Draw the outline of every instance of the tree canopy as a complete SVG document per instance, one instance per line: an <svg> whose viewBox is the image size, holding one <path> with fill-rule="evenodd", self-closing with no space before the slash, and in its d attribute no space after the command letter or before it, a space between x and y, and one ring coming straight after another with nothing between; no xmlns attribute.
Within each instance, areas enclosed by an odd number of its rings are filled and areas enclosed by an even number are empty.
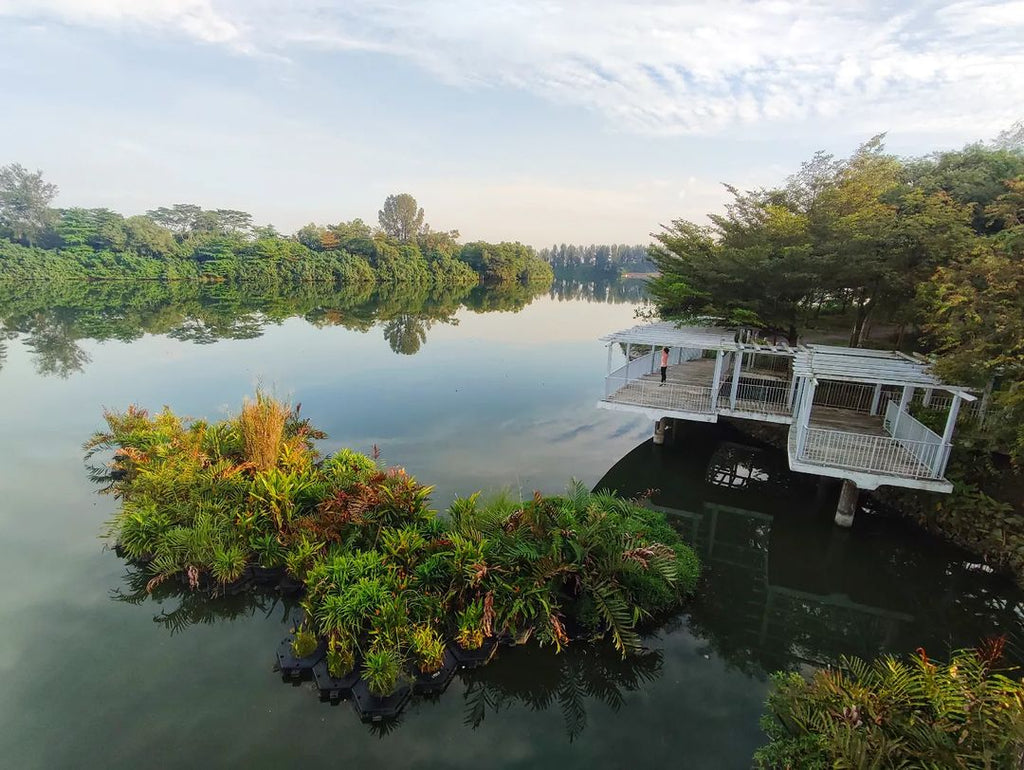
<svg viewBox="0 0 1024 770"><path fill-rule="evenodd" d="M57 186L43 180L41 171L31 172L19 164L15 163L0 167L0 228L9 231L14 240L24 242L30 246L37 242L51 222L50 204L58 192Z"/></svg>
<svg viewBox="0 0 1024 770"><path fill-rule="evenodd" d="M408 242L414 239L420 232L424 225L424 210L418 206L417 199L406 193L387 196L382 209L378 213L378 219L381 230L388 236L403 242Z"/></svg>

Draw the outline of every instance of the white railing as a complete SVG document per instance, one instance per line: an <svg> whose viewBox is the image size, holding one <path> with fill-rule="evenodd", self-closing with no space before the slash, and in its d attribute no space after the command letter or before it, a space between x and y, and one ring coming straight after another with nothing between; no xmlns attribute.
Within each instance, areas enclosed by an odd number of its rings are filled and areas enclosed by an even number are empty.
<svg viewBox="0 0 1024 770"><path fill-rule="evenodd" d="M871 412L871 407L874 402L875 386L870 384L854 383L832 380L826 380L819 383L815 390L813 403L817 406L840 408L866 414Z"/></svg>
<svg viewBox="0 0 1024 770"><path fill-rule="evenodd" d="M614 371L609 375L609 379L613 377L617 378L630 380L637 379L647 374L651 373L655 358L655 352L652 352L642 355L627 362Z"/></svg>
<svg viewBox="0 0 1024 770"><path fill-rule="evenodd" d="M791 393L789 383L785 384L747 379L741 376L737 389L735 411L741 411L774 414L792 414L792 409L790 402ZM731 409L732 384L731 380L722 385L719 392L719 407Z"/></svg>
<svg viewBox="0 0 1024 770"><path fill-rule="evenodd" d="M917 457L920 462L929 466L941 475L945 467L945 461L948 450L944 451L943 443L941 437L907 412L901 411L897 402L891 400L886 404L883 423L885 430L895 439L905 445L906 449Z"/></svg>
<svg viewBox="0 0 1024 770"><path fill-rule="evenodd" d="M670 382L663 384L656 380L642 379L628 380L624 377L608 376L605 382L605 400L614 402L639 406L705 414L713 413L710 387L675 384Z"/></svg>
<svg viewBox="0 0 1024 770"><path fill-rule="evenodd" d="M942 479L940 461L944 461L944 447L927 441L915 441L892 437L816 428L801 427L797 440L797 459L807 463L853 470L921 479Z"/></svg>

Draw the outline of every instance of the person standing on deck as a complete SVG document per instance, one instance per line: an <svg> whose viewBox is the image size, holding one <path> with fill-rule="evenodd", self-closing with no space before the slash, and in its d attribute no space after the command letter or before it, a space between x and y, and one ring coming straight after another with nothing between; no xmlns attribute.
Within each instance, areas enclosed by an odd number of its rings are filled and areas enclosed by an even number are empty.
<svg viewBox="0 0 1024 770"><path fill-rule="evenodd" d="M669 347L664 347L661 354L661 365L660 369L661 381L659 386L664 385L666 381L667 370L669 361Z"/></svg>

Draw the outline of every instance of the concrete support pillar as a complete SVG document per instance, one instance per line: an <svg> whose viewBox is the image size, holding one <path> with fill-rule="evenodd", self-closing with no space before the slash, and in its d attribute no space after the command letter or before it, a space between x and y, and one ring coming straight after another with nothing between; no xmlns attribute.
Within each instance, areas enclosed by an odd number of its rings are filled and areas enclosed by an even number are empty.
<svg viewBox="0 0 1024 770"><path fill-rule="evenodd" d="M835 524L841 527L851 527L853 523L857 507L857 503L859 495L859 491L856 483L848 479L844 479L843 481L835 516Z"/></svg>
<svg viewBox="0 0 1024 770"><path fill-rule="evenodd" d="M661 418L655 422L653 442L656 445L663 445L665 442L666 429L668 425L668 418Z"/></svg>

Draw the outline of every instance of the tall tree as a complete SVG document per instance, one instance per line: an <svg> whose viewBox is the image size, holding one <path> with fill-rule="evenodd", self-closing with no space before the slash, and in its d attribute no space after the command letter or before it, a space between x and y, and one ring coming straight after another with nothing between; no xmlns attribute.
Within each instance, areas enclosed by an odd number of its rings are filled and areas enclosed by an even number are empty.
<svg viewBox="0 0 1024 770"><path fill-rule="evenodd" d="M385 234L402 242L408 242L414 239L421 231L424 221L424 210L418 206L416 199L407 193L387 196L383 207L378 213L378 219L381 229Z"/></svg>
<svg viewBox="0 0 1024 770"><path fill-rule="evenodd" d="M52 214L49 206L59 190L56 185L44 182L41 171L30 172L18 163L0 167L0 226L10 230L15 240L26 242L30 246L37 242L51 222Z"/></svg>

